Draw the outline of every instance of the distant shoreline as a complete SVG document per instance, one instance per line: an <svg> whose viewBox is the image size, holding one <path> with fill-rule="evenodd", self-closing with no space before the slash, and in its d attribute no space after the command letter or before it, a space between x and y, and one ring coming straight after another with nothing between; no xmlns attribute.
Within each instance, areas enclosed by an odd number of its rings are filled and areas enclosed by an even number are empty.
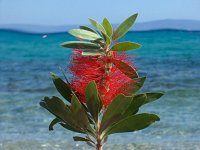
<svg viewBox="0 0 200 150"><path fill-rule="evenodd" d="M180 20L166 19L164 20L152 21L140 23L136 23L130 30L136 32L146 32L151 31L170 30L175 30L192 32L196 32L200 31L200 21L194 20ZM0 24L0 30L16 31L19 32L34 34L46 34L63 33L73 28L79 28L79 25L64 25L56 26L40 25L20 24ZM113 28L116 29L118 25L118 24L113 24Z"/></svg>
<svg viewBox="0 0 200 150"><path fill-rule="evenodd" d="M11 29L0 29L0 32L9 32L21 34L32 35L44 35L48 34L46 35L61 34L67 34L67 30L66 32L43 32L45 33L39 32L29 32L17 30ZM160 32L164 31L175 32L200 32L200 30L194 31L187 30L171 29L154 29L152 30L135 31L129 31L130 33L135 32L143 33L144 32Z"/></svg>

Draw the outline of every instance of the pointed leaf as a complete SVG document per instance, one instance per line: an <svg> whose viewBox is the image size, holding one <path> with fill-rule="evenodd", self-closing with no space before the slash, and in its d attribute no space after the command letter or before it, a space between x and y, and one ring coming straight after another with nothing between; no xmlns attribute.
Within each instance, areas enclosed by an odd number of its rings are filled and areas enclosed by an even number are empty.
<svg viewBox="0 0 200 150"><path fill-rule="evenodd" d="M132 79L137 82L135 85L135 87L133 91L131 91L129 92L134 93L137 92L141 87L142 89L142 85L143 86L146 79L146 77L140 77Z"/></svg>
<svg viewBox="0 0 200 150"><path fill-rule="evenodd" d="M102 107L101 100L99 99L97 87L95 81L91 81L91 83L90 81L88 85L87 85L85 93L86 97L86 102L88 109L95 121L96 123L98 120L98 116L100 111Z"/></svg>
<svg viewBox="0 0 200 150"><path fill-rule="evenodd" d="M82 105L76 96L77 95L73 95L71 101L71 110L74 120L76 120L76 123L80 125L78 126L82 126L80 127L86 130L87 129L91 129L89 120L88 119L86 112Z"/></svg>
<svg viewBox="0 0 200 150"><path fill-rule="evenodd" d="M146 94L147 98L144 103L145 104L152 102L158 99L164 95L164 93L160 92L153 92L149 93L143 93Z"/></svg>
<svg viewBox="0 0 200 150"><path fill-rule="evenodd" d="M68 85L70 85L70 84L65 74L65 72L63 68L61 67L59 67L59 68L63 75Z"/></svg>
<svg viewBox="0 0 200 150"><path fill-rule="evenodd" d="M100 38L99 38L95 40L92 40L91 42L100 44L104 44L104 39Z"/></svg>
<svg viewBox="0 0 200 150"><path fill-rule="evenodd" d="M82 50L82 53L80 53L84 56L97 56L104 55L103 51L99 50L90 49L89 49Z"/></svg>
<svg viewBox="0 0 200 150"><path fill-rule="evenodd" d="M115 40L121 37L128 32L128 31L134 23L138 15L139 14L135 14L133 15L128 18L122 23L120 25L116 30L114 33L113 38L113 40Z"/></svg>
<svg viewBox="0 0 200 150"><path fill-rule="evenodd" d="M111 44L111 40L109 36L106 34L102 32L100 33L102 34L106 44L109 45Z"/></svg>
<svg viewBox="0 0 200 150"><path fill-rule="evenodd" d="M137 49L141 47L141 45L136 43L130 42L123 42L113 45L111 49L110 48L111 51L124 52L125 51Z"/></svg>
<svg viewBox="0 0 200 150"><path fill-rule="evenodd" d="M67 48L82 49L100 49L100 46L96 44L90 42L80 41L72 41L68 42L65 42L60 45Z"/></svg>
<svg viewBox="0 0 200 150"><path fill-rule="evenodd" d="M51 76L54 84L59 93L69 102L71 101L72 93L72 91L70 85L66 83L60 78L55 74L53 73L51 73Z"/></svg>
<svg viewBox="0 0 200 150"><path fill-rule="evenodd" d="M49 131L55 130L53 128L54 125L62 121L59 120L61 119L56 118L53 120L52 121L49 126Z"/></svg>
<svg viewBox="0 0 200 150"><path fill-rule="evenodd" d="M112 126L110 130L105 134L108 135L116 133L132 132L143 129L147 127L156 121L159 121L160 119L157 115L153 114L143 113L141 114L130 116L122 120L116 124Z"/></svg>
<svg viewBox="0 0 200 150"><path fill-rule="evenodd" d="M135 68L134 68L125 62L122 61L117 59L113 59L113 62L116 67L123 73L130 78L137 78L138 76L137 72L136 72Z"/></svg>
<svg viewBox="0 0 200 150"><path fill-rule="evenodd" d="M86 26L80 26L80 30L81 29L93 32L94 33L95 33L97 32L92 29Z"/></svg>
<svg viewBox="0 0 200 150"><path fill-rule="evenodd" d="M105 29L108 36L110 37L111 36L113 31L112 26L108 19L106 18L105 17L102 24L104 28Z"/></svg>
<svg viewBox="0 0 200 150"><path fill-rule="evenodd" d="M100 38L98 39L90 41L93 43L98 44L102 47L105 47L105 43L104 39Z"/></svg>
<svg viewBox="0 0 200 150"><path fill-rule="evenodd" d="M134 95L140 90L140 89L143 85L146 78L147 77L140 77L136 78L133 78L132 81L125 82L119 89L119 91L124 90L122 89L126 89L126 95L131 95L129 96Z"/></svg>
<svg viewBox="0 0 200 150"><path fill-rule="evenodd" d="M144 94L139 94L141 95L135 95L132 100L131 103L127 109L124 113L124 115L123 113L124 118L129 116L132 115L136 114L141 106L142 106L147 98L148 97Z"/></svg>
<svg viewBox="0 0 200 150"><path fill-rule="evenodd" d="M81 132L85 132L84 131L82 127L82 124L79 124L75 121L77 120L73 118L73 115L70 109L60 98L53 96L52 98L44 97L44 98L40 103L41 106L45 108L54 115L58 118L63 122L72 128L76 131L77 130Z"/></svg>
<svg viewBox="0 0 200 150"><path fill-rule="evenodd" d="M81 54L84 56L101 56L102 54L103 53L95 52L84 52L84 50Z"/></svg>
<svg viewBox="0 0 200 150"><path fill-rule="evenodd" d="M87 143L86 141L87 145L88 145L96 149L96 145L88 141Z"/></svg>
<svg viewBox="0 0 200 150"><path fill-rule="evenodd" d="M77 130L77 129L73 127L68 124L64 123L60 123L61 126L66 129L74 132L81 133L85 133L85 131L79 130Z"/></svg>
<svg viewBox="0 0 200 150"><path fill-rule="evenodd" d="M108 136L106 136L105 138L104 136L103 143L106 143L108 139Z"/></svg>
<svg viewBox="0 0 200 150"><path fill-rule="evenodd" d="M101 32L106 33L106 32L103 26L96 21L96 20L89 18L90 23L101 33Z"/></svg>
<svg viewBox="0 0 200 150"><path fill-rule="evenodd" d="M69 31L70 34L76 37L83 39L90 40L94 40L100 38L101 38L98 34L93 32L81 29L73 29Z"/></svg>
<svg viewBox="0 0 200 150"><path fill-rule="evenodd" d="M100 132L104 132L102 131L104 130L109 126L110 126L121 119L122 115L126 110L129 106L132 100L132 97L128 97L121 94L119 94L112 102L108 107L106 111L103 116L100 129Z"/></svg>
<svg viewBox="0 0 200 150"><path fill-rule="evenodd" d="M54 125L58 123L63 127L68 130L75 132L81 133L85 133L81 131L76 129L65 123L63 123L59 120L61 119L56 118L50 123L49 127L49 131L55 130L53 128Z"/></svg>
<svg viewBox="0 0 200 150"><path fill-rule="evenodd" d="M74 141L91 141L89 139L77 136L75 136L73 137Z"/></svg>

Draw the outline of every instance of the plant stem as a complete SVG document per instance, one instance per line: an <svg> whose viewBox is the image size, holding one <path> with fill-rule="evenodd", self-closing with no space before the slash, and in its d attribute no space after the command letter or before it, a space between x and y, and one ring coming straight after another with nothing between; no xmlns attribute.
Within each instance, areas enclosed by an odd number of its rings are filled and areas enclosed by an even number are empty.
<svg viewBox="0 0 200 150"><path fill-rule="evenodd" d="M96 148L96 150L103 150L103 145L102 147L101 143L97 143Z"/></svg>
<svg viewBox="0 0 200 150"><path fill-rule="evenodd" d="M108 51L110 50L108 48L106 51L106 56L105 71L105 76L104 74L105 78L105 82L104 80L105 84L106 85L104 85L107 91L111 90L110 89L109 85L108 85L106 77L108 77L109 76L111 71L112 65L111 61L113 53Z"/></svg>
<svg viewBox="0 0 200 150"><path fill-rule="evenodd" d="M106 58L104 66L105 72L100 81L101 85L103 85L108 93L109 89L110 91L110 88L107 81L107 77L109 77L112 67L112 65L111 60L113 56L113 52L108 50L110 49L107 47L104 49L105 53L105 58ZM101 93L102 97L104 97L105 93Z"/></svg>
<svg viewBox="0 0 200 150"><path fill-rule="evenodd" d="M96 143L97 141L96 146L96 150L102 150L102 147L100 135L100 125L101 123L98 115L98 120L96 124L96 128L97 126L96 131Z"/></svg>

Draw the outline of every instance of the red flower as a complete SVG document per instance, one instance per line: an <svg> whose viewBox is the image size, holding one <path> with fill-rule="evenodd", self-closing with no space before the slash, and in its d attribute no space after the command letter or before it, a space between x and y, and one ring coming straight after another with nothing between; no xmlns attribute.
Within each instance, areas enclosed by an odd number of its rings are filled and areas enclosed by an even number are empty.
<svg viewBox="0 0 200 150"><path fill-rule="evenodd" d="M71 82L72 89L74 90L76 94L79 98L81 102L85 102L85 90L88 83L92 80L96 82L99 93L103 104L105 108L109 105L116 96L121 93L125 95L133 88L133 86L136 82L129 77L123 73L113 64L114 60L119 60L126 63L131 64L127 59L129 56L125 54L119 54L115 52L113 52L112 56L108 58L109 57L103 56L83 56L81 55L82 51L80 50L74 50L73 53L71 63L70 70L73 76ZM109 68L105 66L107 65Z"/></svg>

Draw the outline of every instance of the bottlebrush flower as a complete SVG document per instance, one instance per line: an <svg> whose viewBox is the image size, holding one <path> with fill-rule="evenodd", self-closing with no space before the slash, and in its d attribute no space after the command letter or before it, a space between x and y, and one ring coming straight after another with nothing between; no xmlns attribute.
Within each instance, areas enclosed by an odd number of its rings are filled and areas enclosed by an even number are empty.
<svg viewBox="0 0 200 150"><path fill-rule="evenodd" d="M107 107L117 95L121 93L125 95L126 95L134 88L134 84L137 83L137 82L126 75L115 66L114 63L116 61L120 61L125 62L131 65L131 62L126 58L131 57L126 54L120 54L114 51L111 57L103 56L83 56L82 53L84 51L75 49L72 56L70 70L73 76L71 83L71 86L73 90L79 98L80 102L85 102L85 91L86 87L91 80L93 80L96 82L99 93L104 107ZM109 64L110 66L108 73L106 71L106 67L105 69L106 64Z"/></svg>

